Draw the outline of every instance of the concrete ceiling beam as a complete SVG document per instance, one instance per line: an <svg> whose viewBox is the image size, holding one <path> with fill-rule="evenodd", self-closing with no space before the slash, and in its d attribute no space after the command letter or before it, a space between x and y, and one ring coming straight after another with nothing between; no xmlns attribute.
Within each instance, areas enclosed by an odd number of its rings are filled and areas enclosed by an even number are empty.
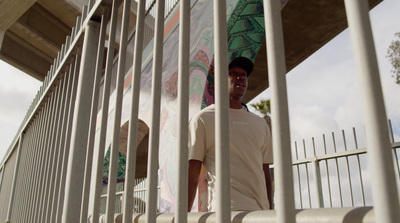
<svg viewBox="0 0 400 223"><path fill-rule="evenodd" d="M2 0L0 3L0 30L6 31L7 30L32 6L36 1L37 0L26 0L22 1L8 0Z"/></svg>

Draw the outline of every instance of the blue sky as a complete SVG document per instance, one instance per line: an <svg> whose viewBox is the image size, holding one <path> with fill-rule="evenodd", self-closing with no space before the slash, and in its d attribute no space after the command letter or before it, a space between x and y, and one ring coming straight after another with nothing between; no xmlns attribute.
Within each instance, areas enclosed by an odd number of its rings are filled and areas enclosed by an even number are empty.
<svg viewBox="0 0 400 223"><path fill-rule="evenodd" d="M301 64L287 74L288 95L292 141L306 139L336 132L339 134L341 130L350 131L353 126L362 131L364 122L356 67L353 56L349 30L347 29L321 49L307 59ZM394 127L397 141L400 140L400 85L395 84L390 72L391 66L386 57L386 51L396 32L400 32L400 1L394 0L385 0L372 10L370 14L377 52L384 97L388 118L390 118ZM26 111L39 88L41 83L33 78L10 66L3 61L0 61L0 105L0 158L4 156L21 123ZM271 98L268 89L250 103L256 102L262 98Z"/></svg>

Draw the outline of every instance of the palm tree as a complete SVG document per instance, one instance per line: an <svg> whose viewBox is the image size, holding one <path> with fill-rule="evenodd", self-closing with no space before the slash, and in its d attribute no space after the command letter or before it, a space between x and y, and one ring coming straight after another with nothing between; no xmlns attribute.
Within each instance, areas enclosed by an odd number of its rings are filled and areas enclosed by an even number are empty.
<svg viewBox="0 0 400 223"><path fill-rule="evenodd" d="M250 104L253 108L254 108L264 116L266 115L270 115L271 111L270 104L270 99L261 99L258 103Z"/></svg>
<svg viewBox="0 0 400 223"><path fill-rule="evenodd" d="M271 122L270 113L271 115L270 99L262 99L257 103L253 104L249 104L264 116L262 117L266 120L271 131Z"/></svg>

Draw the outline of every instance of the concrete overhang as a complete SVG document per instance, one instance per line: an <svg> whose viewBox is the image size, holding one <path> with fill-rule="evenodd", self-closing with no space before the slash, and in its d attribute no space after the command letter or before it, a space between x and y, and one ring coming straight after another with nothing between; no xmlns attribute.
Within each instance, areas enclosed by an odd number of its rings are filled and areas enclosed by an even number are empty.
<svg viewBox="0 0 400 223"><path fill-rule="evenodd" d="M81 10L85 1L79 0L1 0L0 5L0 58L10 64L39 80L43 80L66 38L70 33ZM282 10L282 18L286 59L287 71L291 70L344 30L347 26L344 1L320 0L316 1L302 0L290 0ZM255 68L250 79L247 93L244 99L246 103L266 89L269 85L267 77L266 50L265 40L255 60ZM369 0L371 9L383 0ZM135 20L135 9L133 13L131 25ZM132 9L136 8L136 2L133 0Z"/></svg>
<svg viewBox="0 0 400 223"><path fill-rule="evenodd" d="M88 3L88 0L0 0L0 58L6 62L33 77L41 81L43 81L60 50L62 45L66 42L66 37L71 34L72 28L76 26L77 17L81 15L81 11L84 5ZM136 13L137 3L132 1L130 21L130 29L133 30L136 19ZM107 7L111 5L112 0L108 0L101 3ZM152 24L147 17L146 25ZM122 12L119 10L121 18Z"/></svg>

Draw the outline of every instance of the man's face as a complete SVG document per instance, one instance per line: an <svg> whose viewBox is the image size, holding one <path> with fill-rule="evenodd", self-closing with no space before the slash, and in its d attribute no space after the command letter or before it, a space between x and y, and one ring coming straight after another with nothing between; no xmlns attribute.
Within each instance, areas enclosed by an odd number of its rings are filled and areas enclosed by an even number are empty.
<svg viewBox="0 0 400 223"><path fill-rule="evenodd" d="M234 67L230 69L229 70L228 82L229 84L229 95L232 96L243 97L247 89L248 81L247 73L243 68L239 67Z"/></svg>

